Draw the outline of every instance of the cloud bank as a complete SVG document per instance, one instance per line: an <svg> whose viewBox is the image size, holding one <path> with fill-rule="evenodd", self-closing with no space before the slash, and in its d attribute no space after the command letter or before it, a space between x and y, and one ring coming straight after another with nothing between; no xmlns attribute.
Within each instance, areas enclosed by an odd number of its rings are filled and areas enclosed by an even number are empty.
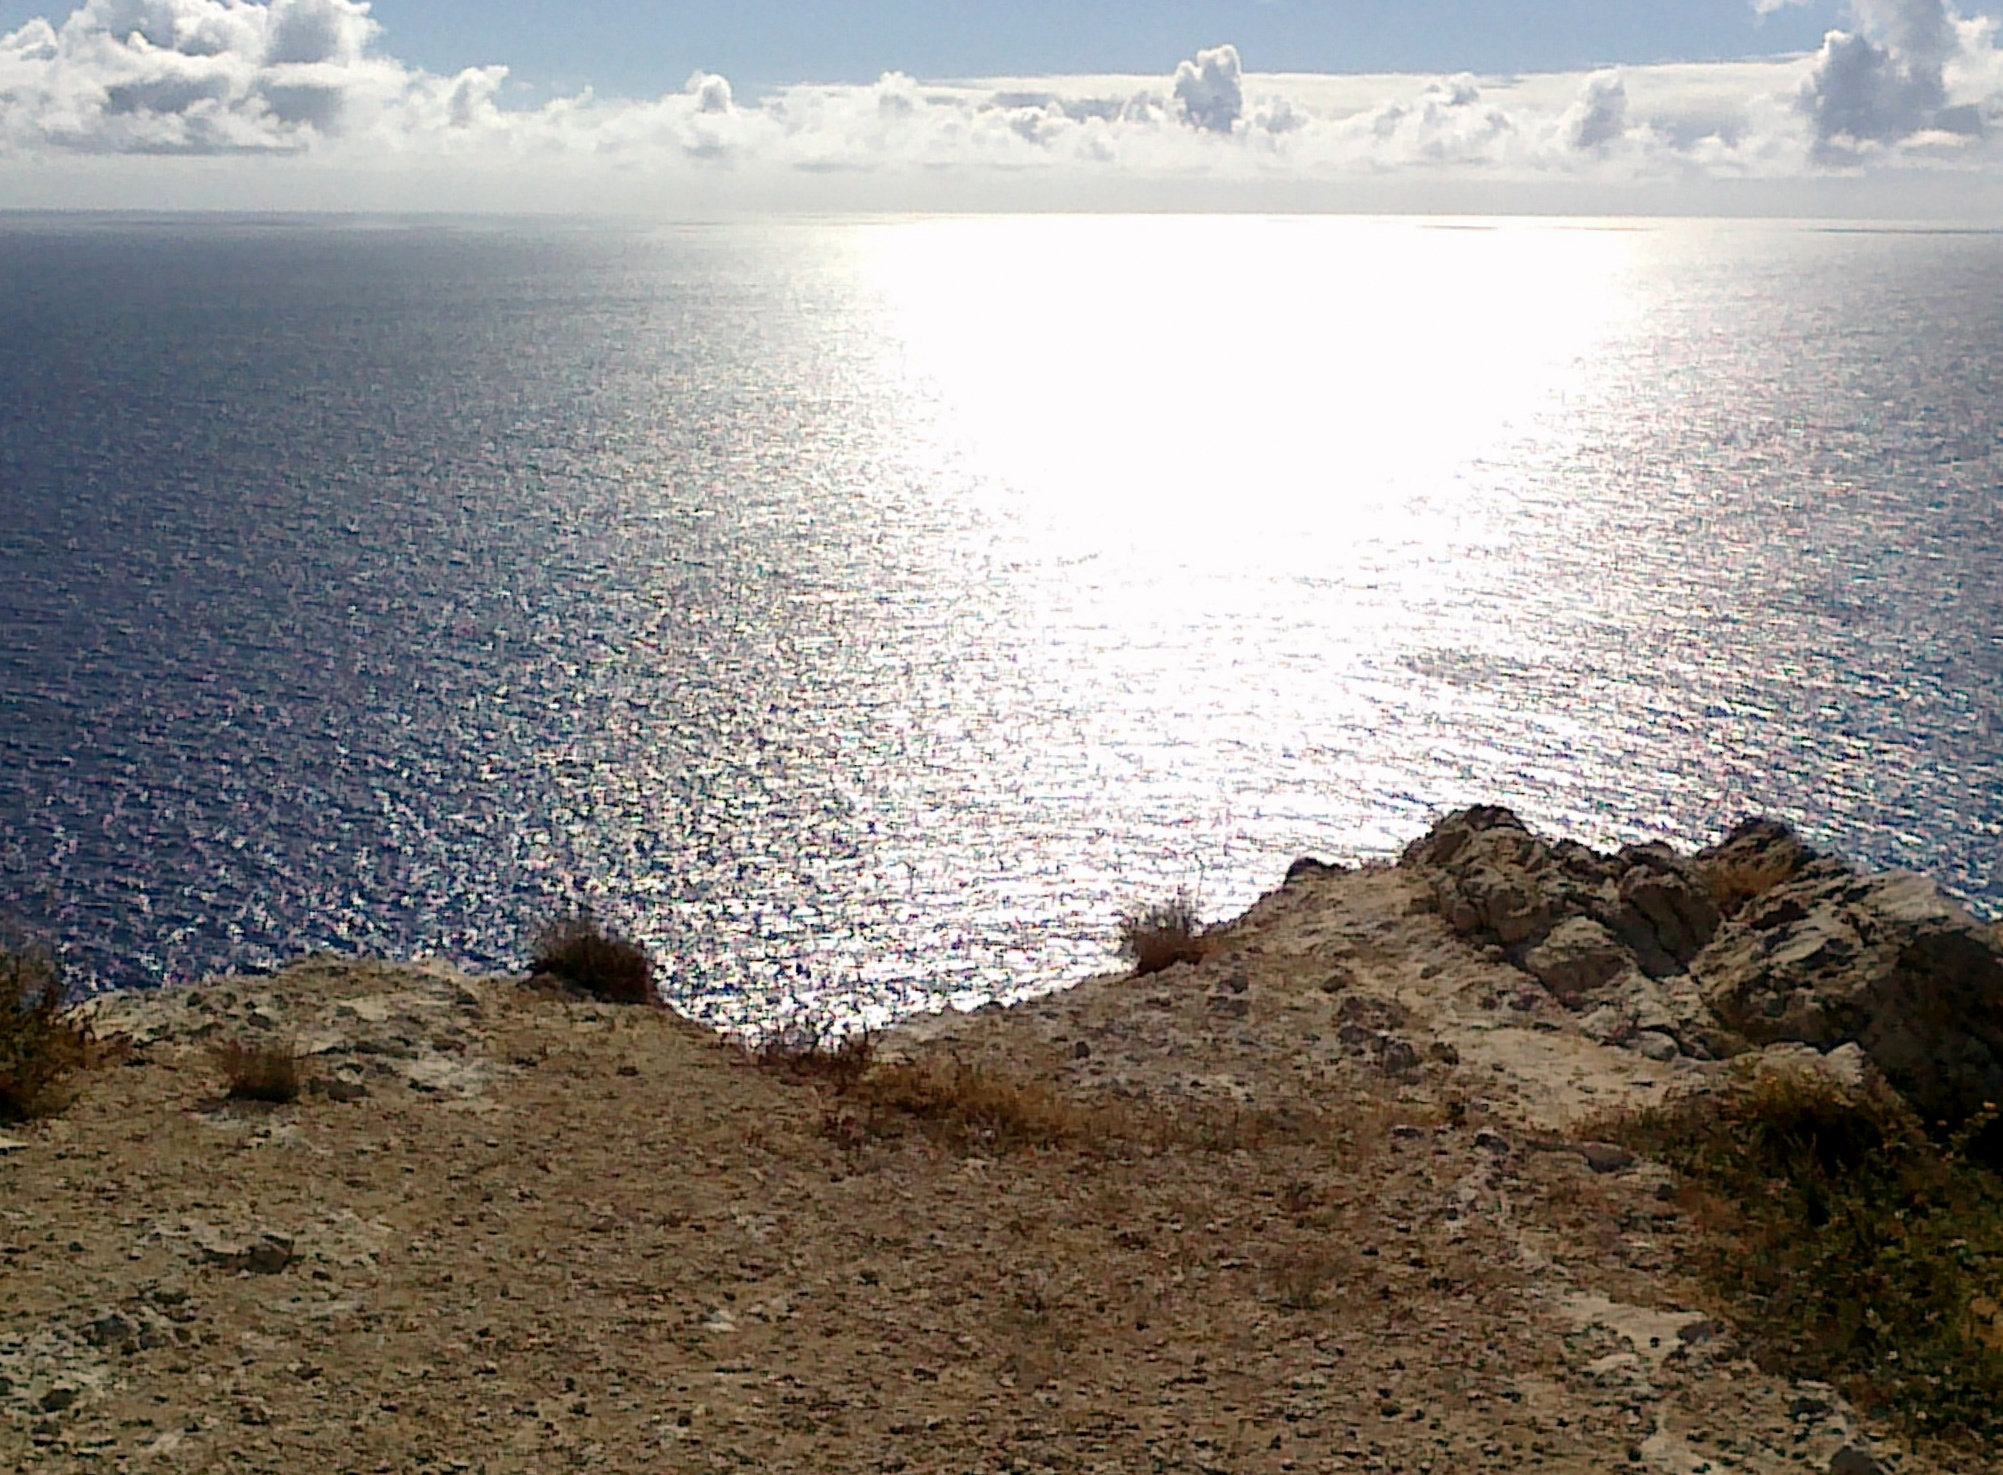
<svg viewBox="0 0 2003 1475"><path fill-rule="evenodd" d="M1164 76L924 83L893 72L866 86L794 86L742 101L724 77L699 72L681 89L653 99L601 99L588 92L527 107L509 105L508 69L498 64L439 75L397 60L364 0L90 0L58 22L38 18L0 39L0 183L13 204L320 204L335 209L409 205L656 209L1281 204L1367 206L1411 194L1485 207L1519 198L1622 202L1730 186L1744 191L1841 179L1924 179L1965 198L1969 179L2003 184L2003 69L1993 19L1960 15L1943 0L1851 0L1847 23L1812 54L1730 66L1640 67L1530 78L1316 77L1250 73L1232 45L1199 49Z"/></svg>

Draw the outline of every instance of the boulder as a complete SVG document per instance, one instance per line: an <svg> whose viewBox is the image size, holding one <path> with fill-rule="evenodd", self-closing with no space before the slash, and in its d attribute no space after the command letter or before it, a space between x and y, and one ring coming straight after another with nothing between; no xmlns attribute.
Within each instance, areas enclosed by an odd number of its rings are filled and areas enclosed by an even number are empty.
<svg viewBox="0 0 2003 1475"><path fill-rule="evenodd" d="M1570 875L1557 848L1530 833L1513 812L1496 806L1478 806L1449 815L1403 853L1401 865L1428 873L1438 898L1442 917L1461 935L1512 947L1540 942L1561 918L1585 910L1584 891L1588 880ZM1590 857L1582 847L1568 847Z"/></svg>
<svg viewBox="0 0 2003 1475"><path fill-rule="evenodd" d="M1443 918L1461 935L1510 949L1521 963L1559 927L1573 918L1590 919L1606 931L1624 952L1625 963L1656 979L1678 974L1715 933L1721 915L1697 866L1661 845L1634 846L1609 856L1573 842L1549 843L1531 833L1510 810L1480 806L1449 815L1405 851L1400 864L1429 874Z"/></svg>
<svg viewBox="0 0 2003 1475"><path fill-rule="evenodd" d="M1690 965L1705 1002L1723 1023L1756 1045L1796 1042L1827 1052L1852 1041L1927 1120L1958 1123L2003 1094L2003 955L1992 932L1923 877L1900 872L1860 878L1834 863L1817 861L1747 900Z"/></svg>
<svg viewBox="0 0 2003 1475"><path fill-rule="evenodd" d="M1522 965L1564 1003L1574 1005L1635 965L1633 955L1601 923L1585 916L1573 916L1558 923L1542 941L1525 953Z"/></svg>
<svg viewBox="0 0 2003 1475"><path fill-rule="evenodd" d="M1734 1070L1743 1078L1755 1080L1769 1076L1815 1076L1844 1092L1855 1094L1865 1091L1877 1077L1869 1059L1854 1040L1826 1053L1808 1045L1792 1042L1772 1044L1733 1061Z"/></svg>
<svg viewBox="0 0 2003 1475"><path fill-rule="evenodd" d="M1777 886L1795 879L1809 866L1823 860L1782 822L1756 817L1737 824L1719 844L1700 851L1694 858L1695 869L1706 879L1707 889L1725 916L1735 915L1747 901L1753 900Z"/></svg>
<svg viewBox="0 0 2003 1475"><path fill-rule="evenodd" d="M229 1235L203 1227L194 1236L197 1256L204 1263L230 1271L245 1271L255 1274L277 1274L293 1263L295 1242L291 1236L273 1231L259 1231L244 1235Z"/></svg>
<svg viewBox="0 0 2003 1475"><path fill-rule="evenodd" d="M1574 918L1595 921L1623 949L1625 965L1657 979L1683 974L1688 961L1714 934L1721 917L1697 866L1661 845L1634 846L1610 856L1570 841L1550 843L1531 833L1512 812L1492 805L1452 813L1406 850L1400 863L1429 875L1442 917L1461 935L1505 949L1517 961L1537 973L1527 958L1557 929Z"/></svg>
<svg viewBox="0 0 2003 1475"><path fill-rule="evenodd" d="M1575 1006L1584 1012L1579 1028L1589 1037L1603 1043L1627 1046L1661 1059L1686 1054L1698 1059L1712 1059L1726 1045L1692 980L1682 977L1656 980L1633 968L1622 971Z"/></svg>
<svg viewBox="0 0 2003 1475"><path fill-rule="evenodd" d="M1644 925L1650 941L1681 970L1714 936L1722 917L1695 869L1661 845L1623 850L1622 859L1629 862L1619 882L1620 904Z"/></svg>

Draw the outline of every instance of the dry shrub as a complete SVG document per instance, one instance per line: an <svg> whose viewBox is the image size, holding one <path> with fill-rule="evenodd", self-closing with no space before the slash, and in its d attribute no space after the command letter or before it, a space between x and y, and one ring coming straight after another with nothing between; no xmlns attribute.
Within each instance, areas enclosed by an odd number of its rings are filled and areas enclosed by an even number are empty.
<svg viewBox="0 0 2003 1475"><path fill-rule="evenodd" d="M875 1039L866 1029L837 1036L819 1024L805 1023L769 1034L748 1051L750 1060L761 1069L796 1079L824 1084L839 1094L845 1094L867 1074L874 1060Z"/></svg>
<svg viewBox="0 0 2003 1475"><path fill-rule="evenodd" d="M536 976L551 979L577 993L605 1002L625 1004L650 1004L658 1002L653 987L653 963L643 947L605 929L588 907L575 914L552 919L540 928L533 943L532 970Z"/></svg>
<svg viewBox="0 0 2003 1475"><path fill-rule="evenodd" d="M1119 954L1133 963L1135 974L1142 976L1158 973L1178 963L1198 963L1208 950L1195 896L1185 888L1166 900L1122 914L1118 924Z"/></svg>
<svg viewBox="0 0 2003 1475"><path fill-rule="evenodd" d="M1686 1202L1707 1234L1698 1265L1732 1314L1756 1359L1774 1372L1835 1382L1856 1400L1897 1417L1912 1431L1979 1442L1992 1454L2003 1448L2003 1351L1985 1313L2003 1302L2003 1179L1971 1157L1969 1145L1993 1125L1994 1112L1978 1116L1948 1142L1931 1141L1906 1103L1885 1085L1852 1092L1814 1072L1776 1070L1724 1093L1603 1120L1593 1130L1675 1166L1683 1180Z"/></svg>
<svg viewBox="0 0 2003 1475"><path fill-rule="evenodd" d="M872 1063L858 1048L856 1054L783 1055L774 1068L833 1085L837 1101L823 1123L824 1134L851 1147L868 1137L896 1136L914 1127L961 1151L1062 1147L1098 1151L1123 1148L1152 1153L1186 1150L1226 1153L1336 1140L1326 1118L1313 1110L1276 1110L1199 1102L1152 1104L1132 1100L1081 1098L1051 1079L951 1056Z"/></svg>
<svg viewBox="0 0 2003 1475"><path fill-rule="evenodd" d="M1213 1153L1254 1152L1285 1145L1331 1140L1328 1119L1313 1109L1268 1108L1197 1101L1156 1108L1141 1120L1143 1138L1159 1149L1186 1148Z"/></svg>
<svg viewBox="0 0 2003 1475"><path fill-rule="evenodd" d="M896 1133L903 1123L914 1123L933 1136L964 1150L1090 1145L1133 1136L1131 1117L1116 1104L1085 1102L1068 1095L1051 1082L953 1058L891 1061L866 1073L851 1086L845 1097L865 1112L864 1128L875 1134Z"/></svg>
<svg viewBox="0 0 2003 1475"><path fill-rule="evenodd" d="M1322 1307L1328 1290L1351 1277L1350 1257L1332 1246L1311 1245L1284 1250L1269 1262L1264 1275L1270 1296L1287 1310L1310 1311Z"/></svg>
<svg viewBox="0 0 2003 1475"><path fill-rule="evenodd" d="M0 952L0 1121L25 1121L60 1112L72 1097L68 1078L93 1064L101 1051L88 1023L75 1018L64 1006L61 968L47 952L32 950Z"/></svg>
<svg viewBox="0 0 2003 1475"><path fill-rule="evenodd" d="M227 1097L232 1100L287 1104L298 1100L303 1085L302 1058L293 1047L270 1044L253 1044L241 1041L226 1041L212 1047L211 1055L224 1077Z"/></svg>

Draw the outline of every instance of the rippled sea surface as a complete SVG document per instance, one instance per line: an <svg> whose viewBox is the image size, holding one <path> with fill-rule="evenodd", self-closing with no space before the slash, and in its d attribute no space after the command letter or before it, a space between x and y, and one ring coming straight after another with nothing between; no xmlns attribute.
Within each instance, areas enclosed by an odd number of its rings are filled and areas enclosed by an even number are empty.
<svg viewBox="0 0 2003 1475"><path fill-rule="evenodd" d="M1703 842L1758 809L1863 862L1923 867L1992 913L2003 891L2003 236L1748 225L1060 218L895 220L683 229L0 220L0 908L58 938L76 976L96 987L150 983L332 947L514 967L539 916L585 901L666 959L669 991L703 1018L752 1025L795 1006L889 1012L1038 991L1103 964L1118 910L1189 884L1215 915L1240 909L1303 851L1347 859L1391 852L1449 806L1494 800L1583 840Z"/></svg>

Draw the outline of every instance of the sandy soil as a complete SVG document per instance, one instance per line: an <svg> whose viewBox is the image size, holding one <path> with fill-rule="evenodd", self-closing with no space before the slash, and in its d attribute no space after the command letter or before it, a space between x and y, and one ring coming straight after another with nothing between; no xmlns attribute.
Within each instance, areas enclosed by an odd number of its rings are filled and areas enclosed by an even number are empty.
<svg viewBox="0 0 2003 1475"><path fill-rule="evenodd" d="M565 1001L441 970L317 958L279 974L107 1002L100 1026L134 1038L130 1061L95 1075L69 1113L0 1140L0 1464L25 1470L486 1471L1401 1471L1702 1472L1941 1468L1870 1429L1827 1390L1759 1375L1676 1268L1692 1234L1659 1171L1593 1145L1578 1124L1609 1105L1651 1099L1715 1067L1595 1046L1527 977L1452 936L1413 876L1386 869L1311 875L1260 902L1203 962L1141 980L1106 978L1016 1009L922 1021L884 1042L886 1053L951 1052L1186 1131L1101 1131L1064 1146L999 1153L868 1131L827 1085L756 1067L740 1050L665 1012ZM225 1103L210 1048L222 1039L284 1040L309 1053L314 1087L294 1105Z"/></svg>

